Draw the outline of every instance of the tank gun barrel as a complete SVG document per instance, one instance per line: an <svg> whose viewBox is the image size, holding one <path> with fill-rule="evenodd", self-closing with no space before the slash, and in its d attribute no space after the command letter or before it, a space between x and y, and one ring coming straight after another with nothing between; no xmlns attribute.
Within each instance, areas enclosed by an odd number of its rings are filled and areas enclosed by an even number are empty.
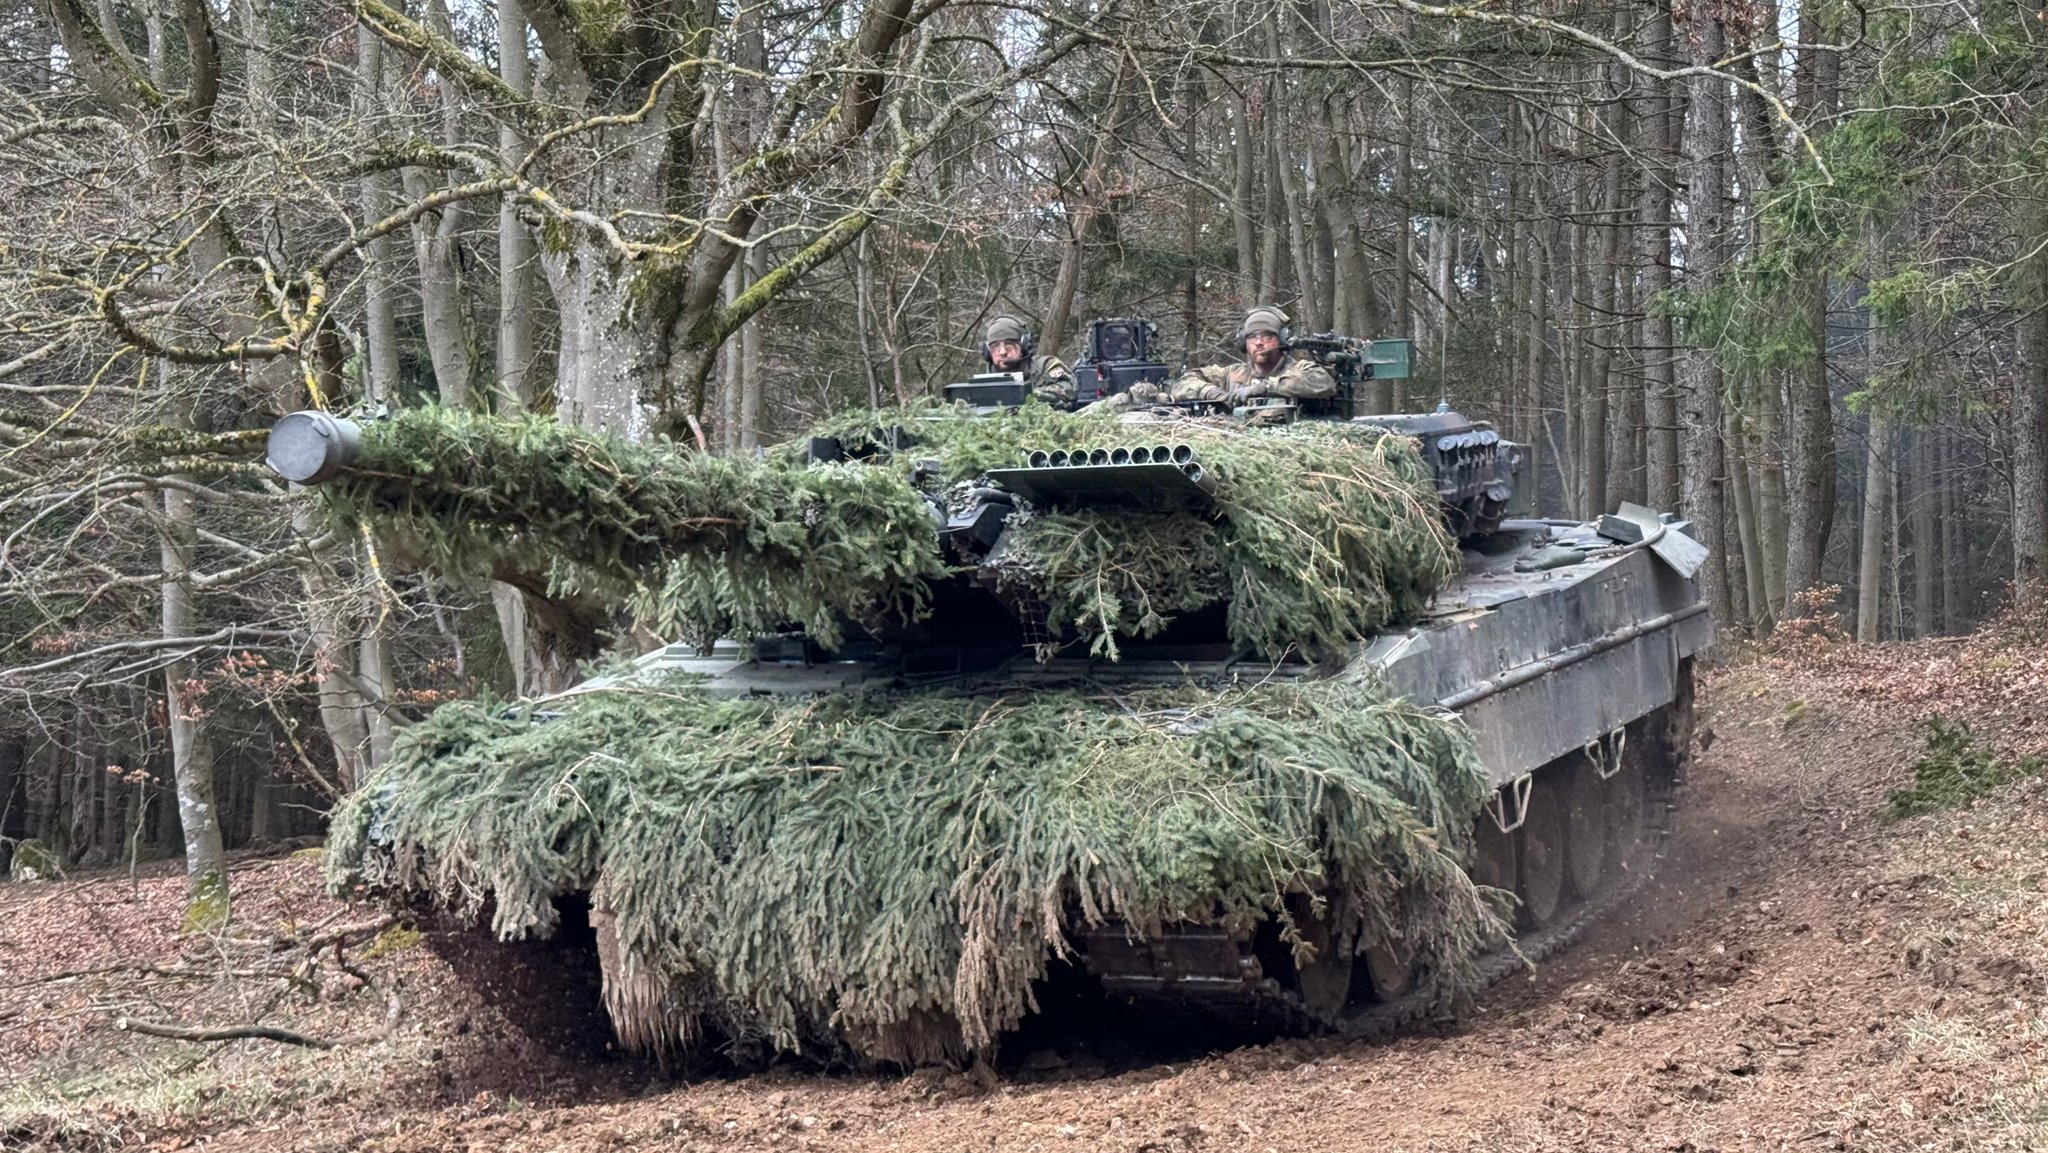
<svg viewBox="0 0 2048 1153"><path fill-rule="evenodd" d="M351 420L318 410L301 410L286 415L273 425L266 445L266 464L288 481L304 485L318 485L330 480L354 463L361 453L361 426Z"/></svg>

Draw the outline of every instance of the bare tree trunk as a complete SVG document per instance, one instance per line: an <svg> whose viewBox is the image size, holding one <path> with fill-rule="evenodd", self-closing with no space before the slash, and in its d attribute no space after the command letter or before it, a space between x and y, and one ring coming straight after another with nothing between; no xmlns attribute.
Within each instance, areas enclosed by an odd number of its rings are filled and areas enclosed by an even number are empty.
<svg viewBox="0 0 2048 1153"><path fill-rule="evenodd" d="M165 692L180 821L183 831L189 894L184 921L186 929L214 930L228 923L231 908L221 823L215 796L213 747L198 710L202 707L194 688L199 670L191 658L179 658L164 666ZM196 633L194 594L189 580L197 536L196 503L190 491L166 488L163 493L164 520L161 530L160 554L165 580L162 586L161 629L168 640Z"/></svg>
<svg viewBox="0 0 2048 1153"><path fill-rule="evenodd" d="M1721 280L1726 235L1726 165L1729 137L1727 82L1710 76L1696 75L1689 78L1690 100L1684 135L1689 233L1685 286L1696 295L1710 293ZM1696 336L1678 356L1676 379L1680 396L1685 471L1682 507L1695 526L1695 538L1719 550L1723 541L1723 450L1720 438L1723 379L1715 349L1701 346ZM1694 66L1709 66L1721 57L1724 41L1719 15L1694 9L1698 33L1690 39ZM1710 607L1724 627L1734 623L1733 605L1724 561L1714 557L1702 570Z"/></svg>
<svg viewBox="0 0 2048 1153"><path fill-rule="evenodd" d="M1672 222L1674 218L1674 158L1684 114L1681 96L1670 81L1659 81L1642 120L1645 155L1651 159L1644 174L1642 239L1644 244L1645 296L1657 300L1672 288ZM1681 500L1678 412L1674 382L1675 333L1669 310L1651 309L1645 319L1645 378L1647 441L1647 497L1656 508L1675 509ZM1650 9L1646 49L1666 67L1676 64L1670 0L1657 0Z"/></svg>
<svg viewBox="0 0 2048 1153"><path fill-rule="evenodd" d="M1729 405L1724 415L1723 440L1727 471L1732 484L1737 535L1742 551L1746 613L1752 631L1759 636L1769 633L1773 623L1765 587L1768 579L1764 557L1763 532L1757 503L1752 438L1746 435L1740 409Z"/></svg>
<svg viewBox="0 0 2048 1153"><path fill-rule="evenodd" d="M1910 431L1913 447L1910 492L1910 524L1912 565L1914 584L1912 620L1914 637L1932 636L1938 632L1937 599L1940 546L1936 524L1937 486L1936 475L1938 462L1935 429L1928 427Z"/></svg>
<svg viewBox="0 0 2048 1153"><path fill-rule="evenodd" d="M1335 250L1335 277L1343 287L1344 311L1332 321L1350 335L1370 338L1382 335L1382 317L1371 274L1370 261L1358 217L1359 206L1351 175L1351 160L1344 133L1348 127L1330 102L1323 104L1326 154L1322 166L1325 191L1324 205ZM1373 385L1375 396L1386 388L1383 382Z"/></svg>
<svg viewBox="0 0 2048 1153"><path fill-rule="evenodd" d="M766 374L764 359L763 330L766 319L760 312L746 320L741 332L740 355L744 367L740 377L742 384L739 401L739 448L748 453L760 445L763 398ZM767 250L758 244L748 250L745 263L747 284L755 283L767 272Z"/></svg>
<svg viewBox="0 0 2048 1153"><path fill-rule="evenodd" d="M366 735L363 768L366 774L374 773L389 760L395 736L391 705L396 683L390 648L392 621L388 613L374 613L364 625L357 656L357 674L361 700L361 716Z"/></svg>
<svg viewBox="0 0 2048 1153"><path fill-rule="evenodd" d="M96 770L96 731L88 720L88 707L80 707L74 710L71 720L70 777L70 793L72 801L68 815L65 840L68 850L65 856L71 863L99 864L95 849L95 809L102 774Z"/></svg>
<svg viewBox="0 0 2048 1153"><path fill-rule="evenodd" d="M1773 622L1785 618L1786 558L1787 543L1783 396L1778 373L1763 373L1759 378L1754 442L1749 454L1754 463L1751 474L1754 483L1767 611L1759 615Z"/></svg>
<svg viewBox="0 0 2048 1153"><path fill-rule="evenodd" d="M1311 262L1307 296L1315 303L1311 330L1336 331L1343 328L1338 309L1342 304L1339 291L1340 283L1333 266L1335 242L1324 203L1328 191L1319 185L1305 192L1305 200L1300 207L1306 218L1303 230L1308 234Z"/></svg>
<svg viewBox="0 0 2048 1153"><path fill-rule="evenodd" d="M1250 115L1245 98L1228 100L1233 149L1232 220L1238 260L1236 295L1241 302L1248 296L1263 301L1266 291L1265 274L1259 262L1259 236L1256 226L1254 173L1256 166L1251 134ZM1188 354L1195 355L1192 346Z"/></svg>
<svg viewBox="0 0 2048 1153"><path fill-rule="evenodd" d="M535 357L534 320L536 281L533 240L520 216L516 203L509 198L500 206L498 239L499 291L496 380L498 409L505 411L522 411L531 406L534 395L532 372ZM530 92L530 72L527 54L527 27L520 0L498 0L500 76L512 91L524 95ZM499 147L504 160L510 164L523 148L521 135L508 118L499 128Z"/></svg>
<svg viewBox="0 0 2048 1153"><path fill-rule="evenodd" d="M1432 360L1432 375L1439 384L1435 391L1440 395L1447 395L1444 374L1447 370L1448 342L1454 319L1452 302L1456 292L1452 277L1454 260L1457 249L1459 228L1456 222L1447 218L1439 217L1434 220L1430 235L1431 285L1433 290L1431 331L1435 354ZM1419 398L1427 403L1429 397Z"/></svg>
<svg viewBox="0 0 2048 1153"><path fill-rule="evenodd" d="M1587 229L1583 223L1591 209L1584 187L1573 189L1571 213L1576 222L1564 231L1571 249L1567 276L1568 300L1560 302L1564 309L1561 327L1573 333L1571 339L1561 339L1563 399L1566 459L1559 462L1560 475L1565 478L1567 506L1573 515L1591 515L1588 505L1587 394L1590 388L1592 340L1588 325L1589 279L1593 262L1587 254Z"/></svg>
<svg viewBox="0 0 2048 1153"><path fill-rule="evenodd" d="M1263 222L1258 303L1277 304L1284 291L1280 270L1287 226L1287 211L1282 187L1277 177L1275 129L1279 111L1272 104L1270 96L1255 120L1253 154L1264 179L1257 191L1263 202L1262 212Z"/></svg>
<svg viewBox="0 0 2048 1153"><path fill-rule="evenodd" d="M274 69L276 57L270 41L267 4L260 0L235 0L235 11L243 36L248 42L248 51L244 53L249 110L252 120L267 125L275 119L277 87Z"/></svg>
<svg viewBox="0 0 2048 1153"><path fill-rule="evenodd" d="M744 453L759 447L762 437L762 413L766 374L763 335L767 317L757 312L746 321L740 333L741 385L738 409L738 446ZM751 154L755 141L766 138L770 111L760 82L743 73L735 82L741 139L746 145L739 155ZM740 8L741 35L738 47L739 63L746 73L766 73L768 61L762 26L762 10L758 5ZM769 264L765 243L757 241L745 252L742 286L751 287L766 274Z"/></svg>
<svg viewBox="0 0 2048 1153"><path fill-rule="evenodd" d="M343 788L354 789L367 781L371 767L369 731L353 632L354 625L369 622L355 602L355 597L338 574L309 565L301 572L306 598L304 613L316 654L316 699L323 726L331 742ZM302 502L294 511L295 529L301 539L310 539L319 532L316 516L310 505Z"/></svg>
<svg viewBox="0 0 2048 1153"><path fill-rule="evenodd" d="M1598 219L1595 264L1589 271L1593 289L1587 336L1591 352L1588 387L1585 396L1585 512L1591 516L1610 511L1609 466L1612 450L1609 427L1614 356L1615 283L1620 250L1620 164L1617 159L1607 165Z"/></svg>
<svg viewBox="0 0 2048 1153"><path fill-rule="evenodd" d="M456 201L413 223L412 228L419 270L419 293L429 356L435 372L440 402L447 407L467 407L471 401L474 367L460 265L460 249L464 220L464 204ZM452 85L442 84L440 93L443 144L453 146L461 143L458 96ZM444 37L453 38L445 0L426 0L427 26ZM406 168L402 177L408 196L417 202L431 192L426 170Z"/></svg>
<svg viewBox="0 0 2048 1153"><path fill-rule="evenodd" d="M276 794L280 786L267 761L260 761L246 771L250 798L250 813L247 844L255 847L273 844L284 837L281 808L277 802Z"/></svg>
<svg viewBox="0 0 2048 1153"><path fill-rule="evenodd" d="M1279 222L1284 226L1297 296L1293 317L1295 330L1303 332L1319 331L1325 327L1324 317L1319 311L1319 300L1315 282L1315 262L1311 249L1311 236L1306 199L1303 193L1301 175L1295 168L1290 152L1282 149L1276 137L1271 141L1270 158L1283 212Z"/></svg>
<svg viewBox="0 0 2048 1153"><path fill-rule="evenodd" d="M1792 376L1789 407L1790 447L1787 504L1786 603L1788 613L1798 611L1796 596L1822 582L1822 565L1834 521L1836 462L1827 342L1828 284L1825 272L1814 273L1808 296L1808 322L1815 342L1809 365ZM1804 47L1799 52L1795 79L1800 114L1804 123L1812 123L1835 102L1834 54ZM1827 41L1824 6L1802 4L1798 40L1805 47Z"/></svg>
<svg viewBox="0 0 2048 1153"><path fill-rule="evenodd" d="M373 405L395 402L399 376L399 353L396 329L392 267L393 242L389 234L380 234L368 242L363 252L363 274L367 364L366 391ZM358 58L355 103L357 117L368 119L383 111L381 38L364 26L357 29ZM387 173L377 172L364 175L359 184L359 206L365 226L375 223L391 211Z"/></svg>
<svg viewBox="0 0 2048 1153"><path fill-rule="evenodd" d="M600 243L578 239L565 252L541 254L562 319L557 374L558 415L577 426L638 441L648 432L640 403L658 393L670 365L659 320L634 307L636 267L622 263Z"/></svg>
<svg viewBox="0 0 2048 1153"><path fill-rule="evenodd" d="M1086 258L1087 245L1093 233L1096 214L1094 207L1083 202L1086 196L1084 191L1066 201L1074 211L1069 221L1069 234L1055 278L1039 336L1040 347L1046 352L1056 352L1069 322Z"/></svg>
<svg viewBox="0 0 2048 1153"><path fill-rule="evenodd" d="M1398 83L1397 115L1398 120L1392 179L1394 209L1397 215L1392 277L1393 315L1398 334L1418 340L1422 337L1412 299L1412 278L1414 274L1414 229L1412 141L1416 114L1413 79L1405 76ZM1400 412L1408 410L1407 381L1398 379L1392 382L1391 411Z"/></svg>
<svg viewBox="0 0 2048 1153"><path fill-rule="evenodd" d="M1544 225L1539 223L1532 229L1527 241L1528 318L1525 339L1526 359L1523 371L1526 378L1530 405L1528 413L1525 482L1532 487L1536 505L1541 511L1544 498L1542 482L1543 443L1546 438L1547 420L1546 396L1547 336L1549 304L1545 279L1545 249L1539 234Z"/></svg>
<svg viewBox="0 0 2048 1153"><path fill-rule="evenodd" d="M98 810L98 827L94 839L106 861L118 861L122 854L130 790L124 775L117 775L113 770L115 765L127 770L125 750L117 750L117 759L96 766L100 799Z"/></svg>
<svg viewBox="0 0 2048 1153"><path fill-rule="evenodd" d="M1886 502L1891 483L1892 453L1892 430L1888 421L1873 413L1870 420L1867 465L1864 482L1858 574L1856 638L1859 642L1872 642L1878 639L1882 597Z"/></svg>
<svg viewBox="0 0 2048 1153"><path fill-rule="evenodd" d="M2016 234L2022 247L2033 251L2020 270L2021 306L2027 310L2018 323L2018 368L2014 396L2013 511L2015 597L2023 604L2048 604L2048 253L2041 250L2042 239L2048 236L2048 181L2035 187ZM2048 109L2037 116L2037 128L2048 129Z"/></svg>
<svg viewBox="0 0 2048 1153"><path fill-rule="evenodd" d="M1936 491L1939 499L1938 521L1940 534L1935 560L1940 583L1938 632L1945 634L1962 631L1966 622L1963 610L1965 563L1965 504L1958 490L1959 462L1958 438L1950 425L1937 425ZM1954 419L1955 406L1945 403L1944 412Z"/></svg>
<svg viewBox="0 0 2048 1153"><path fill-rule="evenodd" d="M535 396L535 302L538 283L534 243L514 201L508 198L500 206L498 226L499 308L497 326L494 406L503 414L528 410ZM525 595L503 582L492 582L492 603L518 695L532 692ZM498 0L500 77L512 91L525 95L531 92L526 23L520 0ZM379 709L370 735L371 756L381 763L388 755L391 732L388 713ZM522 135L508 118L499 128L499 148L505 163L513 163L523 147ZM365 637L362 665L373 669L390 659L384 638Z"/></svg>
<svg viewBox="0 0 2048 1153"><path fill-rule="evenodd" d="M1716 548L1714 560L1724 572L1730 607L1725 624L1717 621L1721 635L1749 635L1751 619L1745 559L1739 529L1739 503L1735 487L1731 484L1724 487L1725 514L1722 540ZM1724 462L1729 458L1729 447L1724 440L1723 447Z"/></svg>
<svg viewBox="0 0 2048 1153"><path fill-rule="evenodd" d="M148 73L152 83L160 89L167 89L169 85L168 60L168 46L164 18L165 0L149 0L141 5L145 29Z"/></svg>
<svg viewBox="0 0 2048 1153"><path fill-rule="evenodd" d="M1202 274L1200 258L1204 191L1197 182L1191 181L1186 184L1183 220L1183 256L1187 269L1183 300L1183 348L1190 350L1198 346L1200 326L1200 293ZM1201 85L1195 74L1190 73L1182 87L1182 162L1192 170L1199 158L1200 137L1197 128L1197 119L1201 103Z"/></svg>
<svg viewBox="0 0 2048 1153"><path fill-rule="evenodd" d="M20 731L0 731L0 877L8 876L14 844L28 836L30 826L27 784L28 780L28 763L25 737Z"/></svg>
<svg viewBox="0 0 2048 1153"><path fill-rule="evenodd" d="M868 406L873 409L881 405L880 381L875 368L875 358L872 347L872 266L870 256L870 237L864 233L852 251L852 271L855 289L856 323L865 378L867 386Z"/></svg>
<svg viewBox="0 0 2048 1153"><path fill-rule="evenodd" d="M1889 639L1898 640L1906 638L1902 617L1904 610L1904 593L1902 577L1903 557L1901 478L1902 471L1900 455L1905 449L1898 440L1903 430L1898 430L1892 435L1890 448L1891 462L1887 497L1888 509L1888 543L1885 571L1889 586L1888 597L1891 610Z"/></svg>

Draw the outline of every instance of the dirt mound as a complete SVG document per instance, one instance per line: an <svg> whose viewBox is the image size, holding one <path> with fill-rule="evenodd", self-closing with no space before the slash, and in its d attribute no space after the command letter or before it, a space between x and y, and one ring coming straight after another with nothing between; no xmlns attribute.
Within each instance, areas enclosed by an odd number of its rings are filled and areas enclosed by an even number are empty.
<svg viewBox="0 0 2048 1153"><path fill-rule="evenodd" d="M1921 749L1921 709L1894 696L1899 669L1874 648L1855 657L1749 663L1711 677L1678 836L1657 882L1562 958L1495 988L1457 1029L1371 1047L1331 1040L1289 1041L1228 1051L1137 1051L1093 1041L1033 1045L989 1075L927 1073L884 1079L789 1069L744 1077L673 1075L621 1060L561 1060L457 980L437 951L399 940L349 953L367 988L325 961L280 994L278 980L161 976L236 947L170 937L180 879L170 870L0 891L0 1145L169 1148L204 1137L208 1149L895 1149L1320 1150L1368 1146L1409 1150L2033 1149L2048 1146L2048 1017L2048 783L2026 779L1964 809L1884 825L1877 816ZM317 894L312 861L253 862L237 873L240 933L256 940L358 917ZM327 1051L243 1041L209 1048L110 1031L114 1013L193 1021L242 1020L257 1009L299 1031L352 1042ZM1994 732L2013 698L2000 691L1942 696L1939 705ZM1980 649L1952 642L1953 682L1973 682ZM1894 647L1895 660L1926 663L1919 648Z"/></svg>

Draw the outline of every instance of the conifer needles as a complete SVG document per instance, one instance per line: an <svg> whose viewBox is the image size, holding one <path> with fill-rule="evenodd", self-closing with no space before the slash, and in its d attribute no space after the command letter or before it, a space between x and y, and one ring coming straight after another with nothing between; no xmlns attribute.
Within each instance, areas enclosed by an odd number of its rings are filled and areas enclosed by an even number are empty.
<svg viewBox="0 0 2048 1153"><path fill-rule="evenodd" d="M615 1026L630 1046L662 1049L687 1045L704 1022L790 1050L845 1043L876 1059L916 1063L984 1046L1030 1008L1030 987L1078 927L1119 923L1140 934L1185 920L1246 930L1266 916L1292 924L1308 894L1335 894L1319 915L1353 949L1387 940L1419 959L1431 997L1454 1003L1474 989L1473 951L1503 927L1458 864L1487 785L1457 719L1389 700L1370 681L1336 680L1114 692L1084 685L786 699L718 699L679 681L595 690L550 702L551 720L474 701L448 705L404 734L389 768L336 815L328 860L336 886L363 883L477 912L488 897L495 930L506 937L553 931L557 896L586 892L614 935L607 985Z"/></svg>

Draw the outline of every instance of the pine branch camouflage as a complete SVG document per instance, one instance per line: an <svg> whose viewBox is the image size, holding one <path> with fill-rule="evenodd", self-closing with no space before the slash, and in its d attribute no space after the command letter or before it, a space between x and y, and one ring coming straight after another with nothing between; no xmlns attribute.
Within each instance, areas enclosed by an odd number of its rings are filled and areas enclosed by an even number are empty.
<svg viewBox="0 0 2048 1153"><path fill-rule="evenodd" d="M795 699L720 699L683 680L575 692L537 706L457 701L404 732L385 770L335 814L328 864L335 890L432 899L511 938L552 933L561 896L590 895L614 1026L630 1048L687 1048L706 1026L792 1050L851 1048L874 1060L916 1064L986 1048L1029 1010L1031 985L1081 928L1117 922L1140 934L1184 920L1243 927L1275 917L1293 941L1289 896L1329 897L1324 914L1358 948L1395 940L1422 962L1426 995L1453 1006L1476 988L1475 950L1506 928L1459 866L1487 784L1462 721L1393 699L1367 677L1112 691L1100 686L914 690ZM359 466L323 492L337 521L371 523L389 547L460 580L547 558L556 587L594 593L671 636L748 638L797 625L830 647L863 623L925 612L932 583L954 577L938 548L932 503L1036 448L1086 449L1162 439L1189 444L1216 479L1212 513L1021 509L1009 520L1002 573L1051 607L1046 625L1114 658L1119 640L1154 634L1177 614L1228 601L1228 635L1247 654L1340 661L1372 630L1419 610L1456 569L1428 473L1408 440L1326 424L1256 431L1190 420L1159 428L1031 405L985 420L935 406L846 416L821 429L873 463L808 464L793 445L760 459L712 457L612 441L543 420L503 421L425 408L367 427ZM937 460L923 493L909 483L909 460ZM909 430L919 443L896 453L890 428Z"/></svg>
<svg viewBox="0 0 2048 1153"><path fill-rule="evenodd" d="M552 933L558 896L586 892L614 932L618 966L652 979L608 989L616 1029L631 1048L685 1047L704 1021L796 1051L850 1045L871 1059L905 1063L946 1059L986 1046L1030 1008L1030 987L1078 927L1117 921L1142 934L1179 919L1239 926L1287 914L1289 893L1336 893L1326 915L1342 931L1357 926L1359 947L1397 939L1422 962L1429 997L1454 1007L1477 987L1473 951L1505 931L1495 909L1459 867L1487 784L1457 719L1392 700L1362 678L1113 693L1092 689L715 700L685 682L588 691L549 705L553 720L486 702L452 703L404 733L388 769L335 815L328 859L333 886L431 897L470 917L490 905L493 929L504 938Z"/></svg>

